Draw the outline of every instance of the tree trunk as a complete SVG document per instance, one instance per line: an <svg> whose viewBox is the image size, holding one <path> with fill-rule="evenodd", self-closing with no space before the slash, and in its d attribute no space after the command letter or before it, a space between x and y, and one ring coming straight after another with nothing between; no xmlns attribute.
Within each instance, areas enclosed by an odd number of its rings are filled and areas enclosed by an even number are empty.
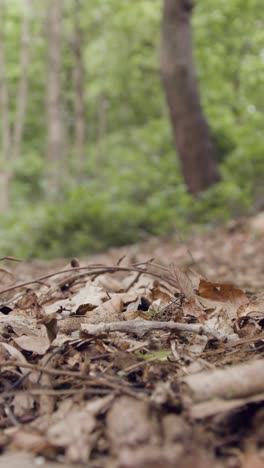
<svg viewBox="0 0 264 468"><path fill-rule="evenodd" d="M0 191L1 195L0 198L0 213L6 213L10 207L10 182L11 178L9 169L5 166L0 172Z"/></svg>
<svg viewBox="0 0 264 468"><path fill-rule="evenodd" d="M5 2L1 0L0 5L0 77L0 95L1 129L1 136L2 142L0 150L1 150L0 169L0 212L5 212L8 210L10 202L9 201L9 166L11 137L10 132L9 109L9 105L8 86L6 76L6 67L4 35L5 9Z"/></svg>
<svg viewBox="0 0 264 468"><path fill-rule="evenodd" d="M98 104L98 133L97 137L100 143L102 141L105 136L107 132L107 114L108 104L107 97L103 94L102 93L99 97Z"/></svg>
<svg viewBox="0 0 264 468"><path fill-rule="evenodd" d="M48 175L48 195L53 197L58 194L63 181L63 174L65 170L65 150L64 131L62 107L61 92L61 51L62 31L63 9L63 0L48 0L48 7L47 28L48 50L48 65L47 88L47 130L48 134L47 149Z"/></svg>
<svg viewBox="0 0 264 468"><path fill-rule="evenodd" d="M27 101L28 81L29 56L30 48L30 17L32 8L32 4L31 0L24 0L24 8L25 8L23 24L22 27L21 42L20 65L21 69L20 76L20 80L18 86L17 98L16 103L16 114L15 118L13 134L12 151L12 159L15 160L18 158L20 153L24 127L25 115Z"/></svg>
<svg viewBox="0 0 264 468"><path fill-rule="evenodd" d="M162 25L161 58L161 74L164 87L177 149L181 163L183 174L188 190L194 194L206 189L220 179L216 163L213 145L208 124L202 110L199 94L192 51L192 45L191 14L193 6L193 0L164 0L164 5Z"/></svg>
<svg viewBox="0 0 264 468"><path fill-rule="evenodd" d="M82 172L85 159L85 143L86 135L85 112L85 100L84 91L85 73L82 54L83 38L82 30L80 24L81 4L80 0L74 0L73 11L74 30L73 41L73 50L74 60L73 77L74 99L74 144L77 158L78 168L78 172Z"/></svg>

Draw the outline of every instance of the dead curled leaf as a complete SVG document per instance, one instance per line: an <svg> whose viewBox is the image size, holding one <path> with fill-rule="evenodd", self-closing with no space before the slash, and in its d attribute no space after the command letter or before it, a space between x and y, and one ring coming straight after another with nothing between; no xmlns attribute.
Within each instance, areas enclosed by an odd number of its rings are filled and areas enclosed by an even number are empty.
<svg viewBox="0 0 264 468"><path fill-rule="evenodd" d="M250 338L261 334L263 328L260 326L255 318L248 315L244 316L242 316L237 319L234 324L234 329L240 338L246 337Z"/></svg>
<svg viewBox="0 0 264 468"><path fill-rule="evenodd" d="M183 304L182 308L184 316L191 316L196 317L199 321L203 323L207 317L207 315L199 303L196 299L196 297L191 297L187 302Z"/></svg>
<svg viewBox="0 0 264 468"><path fill-rule="evenodd" d="M47 440L45 436L40 434L35 431L21 427L20 427L12 434L11 439L10 447L16 449L16 450L29 451L35 454L40 454L51 455L54 450Z"/></svg>
<svg viewBox="0 0 264 468"><path fill-rule="evenodd" d="M181 269L174 264L170 264L170 272L172 276L176 279L176 283L178 283L178 286L180 290L184 294L187 299L190 299L194 297L195 293L192 283L187 274Z"/></svg>
<svg viewBox="0 0 264 468"><path fill-rule="evenodd" d="M30 411L34 409L34 398L29 394L18 394L14 396L13 404L14 412L15 416L19 417L24 415L30 413Z"/></svg>
<svg viewBox="0 0 264 468"><path fill-rule="evenodd" d="M37 334L36 330L37 326L37 322L35 318L31 318L22 313L21 315L15 308L10 314L6 315L0 314L0 332L2 328L4 332L9 327L19 336L23 334L33 334L31 335Z"/></svg>
<svg viewBox="0 0 264 468"><path fill-rule="evenodd" d="M19 337L15 338L13 338L14 342L22 349L24 350L33 352L39 355L43 355L46 353L50 346L50 341L48 336L46 332L46 336L27 336L23 335ZM46 330L45 326L44 329Z"/></svg>
<svg viewBox="0 0 264 468"><path fill-rule="evenodd" d="M23 374L26 374L28 371L28 369L23 367L23 364L26 364L27 362L26 358L23 355L19 350L7 343L3 342L1 342L0 345L1 346L7 351L7 353L11 358L12 359L16 361L21 362L21 366L19 366L20 369ZM8 358L7 360L7 367L8 365Z"/></svg>
<svg viewBox="0 0 264 468"><path fill-rule="evenodd" d="M66 457L68 461L76 463L85 463L89 460L91 451L95 445L98 435L95 431L96 425L96 416L106 410L113 397L111 395L106 397L96 399L78 407L78 405L72 406L62 419L58 411L58 420L53 422L47 429L47 440L52 446L65 448L66 452Z"/></svg>
<svg viewBox="0 0 264 468"><path fill-rule="evenodd" d="M236 287L231 284L217 283L209 282L201 278L199 286L199 294L201 297L209 299L213 301L222 302L229 302L237 307L250 303L248 298L242 289Z"/></svg>
<svg viewBox="0 0 264 468"><path fill-rule="evenodd" d="M123 302L122 298L118 295L114 295L111 299L105 302L96 308L95 311L98 314L102 316L107 316L107 314L114 315L112 314L117 315L121 313L122 311L123 306Z"/></svg>
<svg viewBox="0 0 264 468"><path fill-rule="evenodd" d="M150 406L144 402L136 401L129 397L122 397L117 399L107 415L107 428L108 435L116 451L118 451L122 448L127 447L134 447L140 444L154 442L158 437L158 429L157 422L151 415Z"/></svg>
<svg viewBox="0 0 264 468"><path fill-rule="evenodd" d="M16 313L16 310L6 316L0 317L0 324L3 328L8 326L12 328L14 333L18 336L13 336L13 341L22 349L35 352L40 355L45 353L49 348L50 344L50 333L46 325L39 323L36 319L27 317L23 314Z"/></svg>
<svg viewBox="0 0 264 468"><path fill-rule="evenodd" d="M94 416L82 409L80 410L73 410L65 419L50 426L47 432L47 439L50 444L57 447L62 447L66 449L66 456L68 461L79 463L84 463L88 461L93 447L94 441L91 435L96 426L96 420Z"/></svg>

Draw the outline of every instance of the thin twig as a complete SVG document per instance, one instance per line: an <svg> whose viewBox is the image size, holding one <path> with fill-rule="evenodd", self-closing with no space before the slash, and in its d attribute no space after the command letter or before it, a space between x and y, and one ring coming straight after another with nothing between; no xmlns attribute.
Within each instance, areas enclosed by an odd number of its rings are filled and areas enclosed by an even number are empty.
<svg viewBox="0 0 264 468"><path fill-rule="evenodd" d="M135 363L137 364L130 365L130 366L126 368L121 370L119 375L126 375L126 376L138 370L145 365L146 365L155 361L159 360L159 358L158 357L154 357L147 360L145 360Z"/></svg>
<svg viewBox="0 0 264 468"><path fill-rule="evenodd" d="M90 376L78 371L72 371L57 369L48 368L48 367L42 365L26 363L19 361L15 361L11 360L13 361L0 361L0 369L3 367L18 367L31 369L35 371L39 371L45 373L49 375L58 376L64 376L73 377L76 379L87 380L91 380L97 384L96 379Z"/></svg>
<svg viewBox="0 0 264 468"><path fill-rule="evenodd" d="M142 274L146 274L160 279L165 280L173 286L177 287L175 280L172 278L164 278L164 276L147 270L142 268L134 267L133 265L130 267L124 267L110 266L108 267L100 265L90 265L92 266L78 267L74 268L74 271L82 271L87 270L87 275L110 273L114 273L119 271L128 272L138 272ZM45 275L34 280L29 281L15 285L0 291L0 295L35 283L40 283L40 282L58 275L64 274L73 271L72 268Z"/></svg>
<svg viewBox="0 0 264 468"><path fill-rule="evenodd" d="M3 257L2 258L1 256L0 261L7 260L11 261L22 262L22 260L16 258L11 256L5 256Z"/></svg>
<svg viewBox="0 0 264 468"><path fill-rule="evenodd" d="M87 382L92 387L104 386L118 391L122 390L123 392L131 395L133 391L128 388L127 384L121 383L115 383L114 381L110 381L109 377L104 376L104 377L91 376L77 371L73 371L54 369L49 368L40 365L27 363L22 363L19 361L0 361L0 367L16 367L27 368L44 373L55 376L65 376L72 377L76 380L79 379ZM12 394L8 390L0 393L0 398L7 394ZM12 390L13 386L9 389Z"/></svg>
<svg viewBox="0 0 264 468"><path fill-rule="evenodd" d="M19 422L13 412L9 403L5 402L3 406L4 406L5 410L5 412L7 415L10 421L13 426L18 426L19 424Z"/></svg>
<svg viewBox="0 0 264 468"><path fill-rule="evenodd" d="M139 279L142 274L141 272L138 272L131 282L129 284L127 287L128 288L125 288L124 292L126 292L126 293L137 283Z"/></svg>
<svg viewBox="0 0 264 468"><path fill-rule="evenodd" d="M105 395L109 393L109 389L91 388L84 388L78 389L74 388L70 389L43 389L32 389L17 391L13 391L9 392L5 391L0 394L0 398L7 398L12 397L18 395L30 395L34 396L45 395L54 396L65 395L84 394L101 395ZM0 405L0 406L4 406L4 403ZM124 394L126 391L124 388Z"/></svg>

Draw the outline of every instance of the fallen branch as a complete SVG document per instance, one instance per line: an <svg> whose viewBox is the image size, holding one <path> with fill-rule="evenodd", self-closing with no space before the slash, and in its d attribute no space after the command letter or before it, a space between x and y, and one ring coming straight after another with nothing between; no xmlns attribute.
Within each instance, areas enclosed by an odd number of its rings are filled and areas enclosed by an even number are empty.
<svg viewBox="0 0 264 468"><path fill-rule="evenodd" d="M249 363L232 366L222 369L214 369L209 371L205 371L189 375L183 378L182 381L187 385L191 392L192 401L196 403L209 400L216 398L229 399L246 397L264 392L264 359L250 361Z"/></svg>
<svg viewBox="0 0 264 468"><path fill-rule="evenodd" d="M205 326L197 324L189 324L179 323L171 321L167 322L157 321L135 320L129 320L127 321L119 321L107 323L94 324L82 323L81 326L82 331L86 332L90 335L100 335L106 333L117 331L130 333L134 333L142 335L148 332L156 330L171 331L180 331L199 334L202 335L207 335L219 339L224 338L219 333Z"/></svg>

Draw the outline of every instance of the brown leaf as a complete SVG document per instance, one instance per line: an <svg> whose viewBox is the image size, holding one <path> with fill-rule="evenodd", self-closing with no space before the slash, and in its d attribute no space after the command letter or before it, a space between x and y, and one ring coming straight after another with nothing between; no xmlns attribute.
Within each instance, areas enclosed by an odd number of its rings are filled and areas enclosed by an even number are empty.
<svg viewBox="0 0 264 468"><path fill-rule="evenodd" d="M253 443L251 447L250 445L247 449L241 465L241 468L263 468L264 464L264 457L262 453L262 455L258 452L256 447L253 446Z"/></svg>
<svg viewBox="0 0 264 468"><path fill-rule="evenodd" d="M14 398L12 404L12 405L14 409L14 414L18 417L22 416L26 414L29 414L32 409L34 408L34 398L29 394L16 394Z"/></svg>
<svg viewBox="0 0 264 468"><path fill-rule="evenodd" d="M11 447L17 450L29 451L38 454L47 454L52 451L50 449L51 447L44 436L36 432L22 427L17 430L12 436Z"/></svg>
<svg viewBox="0 0 264 468"><path fill-rule="evenodd" d="M25 374L29 371L28 370L27 368L23 368L23 364L26 364L27 362L26 358L23 355L19 350L12 346L6 343L2 342L1 341L0 346L1 346L6 350L12 359L16 361L21 362L21 366L19 366L20 369L23 374ZM8 366L8 362L7 360L7 364Z"/></svg>
<svg viewBox="0 0 264 468"><path fill-rule="evenodd" d="M14 342L22 349L26 350L27 351L35 352L36 354L43 355L46 353L50 346L50 341L48 337L49 336L28 336L22 335L22 336L15 338L13 338Z"/></svg>
<svg viewBox="0 0 264 468"><path fill-rule="evenodd" d="M26 314L18 312L17 308L7 315L7 316L0 314L0 328L6 329L5 328L10 326L17 335L28 334L36 334L36 331L37 323L36 319L28 317Z"/></svg>
<svg viewBox="0 0 264 468"><path fill-rule="evenodd" d="M21 309L22 310L30 310L30 314L35 317L39 318L43 317L44 313L45 313L44 310L40 304L39 305L37 294L33 291L29 290L23 295L21 299L18 300L16 304L17 308Z"/></svg>
<svg viewBox="0 0 264 468"><path fill-rule="evenodd" d="M171 275L175 278L179 286L180 292L181 290L187 299L191 299L195 294L195 292L191 281L185 272L174 264L173 263L170 267L170 271Z"/></svg>
<svg viewBox="0 0 264 468"><path fill-rule="evenodd" d="M62 420L54 424L48 429L47 434L48 441L53 445L58 447L65 448L67 460L76 463L85 463L89 460L91 451L95 441L91 434L94 430L96 426L96 421L93 415L88 411L83 408L73 410Z"/></svg>
<svg viewBox="0 0 264 468"><path fill-rule="evenodd" d="M238 307L241 305L248 304L249 300L243 290L232 285L233 284L215 283L211 282L201 279L199 286L199 295L204 298L209 299L220 302L229 302Z"/></svg>
<svg viewBox="0 0 264 468"><path fill-rule="evenodd" d="M85 316L85 322L94 323L109 322L121 319L120 314L122 311L123 306L123 302L119 294L115 294L112 298L96 308L90 312L87 312Z"/></svg>
<svg viewBox="0 0 264 468"><path fill-rule="evenodd" d="M197 302L195 297L192 297L187 303L183 304L182 309L185 316L189 315L198 318L199 322L204 322L207 317L206 313L204 311L201 306Z"/></svg>
<svg viewBox="0 0 264 468"><path fill-rule="evenodd" d="M21 326L19 332L20 337L13 337L14 342L19 345L19 347L25 350L34 352L41 355L46 353L49 348L50 344L49 332L45 325L35 322L31 322L31 329L24 329L24 333L21 333ZM33 324L35 325L35 328L32 328ZM15 330L16 332L16 327L13 327Z"/></svg>
<svg viewBox="0 0 264 468"><path fill-rule="evenodd" d="M234 329L240 338L249 337L247 338L253 337L257 335L261 335L262 329L258 324L254 317L246 316L242 316L237 319L234 324Z"/></svg>
<svg viewBox="0 0 264 468"><path fill-rule="evenodd" d="M134 447L138 444L145 444L158 439L158 430L157 421L151 417L150 406L148 403L136 400L129 397L119 397L114 403L107 415L107 430L109 439L112 441L113 448L116 452L125 447Z"/></svg>

